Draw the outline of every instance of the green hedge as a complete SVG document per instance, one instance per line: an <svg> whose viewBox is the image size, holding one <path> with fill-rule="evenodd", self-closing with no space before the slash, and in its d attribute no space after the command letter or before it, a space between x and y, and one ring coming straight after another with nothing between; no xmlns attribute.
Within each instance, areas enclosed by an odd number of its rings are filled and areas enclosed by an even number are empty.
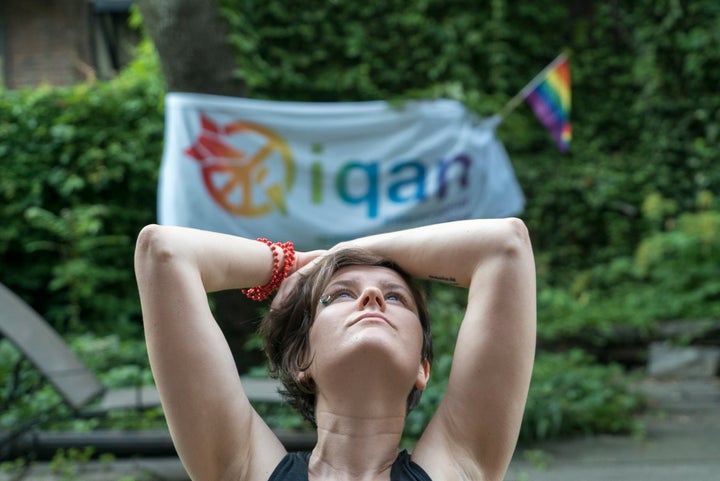
<svg viewBox="0 0 720 481"><path fill-rule="evenodd" d="M154 220L158 169L163 139L162 83L155 70L139 62L113 82L86 84L65 88L42 88L35 90L4 91L0 97L0 155L3 171L0 182L0 274L2 282L22 296L61 331L78 329L136 330L139 309L132 265L134 238L141 226Z"/></svg>

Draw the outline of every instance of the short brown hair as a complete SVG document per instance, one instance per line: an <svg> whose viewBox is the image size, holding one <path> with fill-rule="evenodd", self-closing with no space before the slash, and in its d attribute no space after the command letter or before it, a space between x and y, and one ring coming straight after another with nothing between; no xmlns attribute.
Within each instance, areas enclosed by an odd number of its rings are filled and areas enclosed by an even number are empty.
<svg viewBox="0 0 720 481"><path fill-rule="evenodd" d="M261 322L260 329L269 363L271 376L280 379L285 388L282 393L289 403L306 419L315 425L315 386L313 380L299 381L296 374L309 368L313 359L307 359L309 348L309 334L322 293L338 270L350 266L372 266L389 268L397 272L408 285L417 308L423 332L422 360L431 364L433 355L429 317L424 294L408 274L393 262L370 252L359 249L344 249L324 256L309 273L298 279L294 288L278 306L272 308ZM422 393L414 386L407 400L407 412L415 408L419 402Z"/></svg>

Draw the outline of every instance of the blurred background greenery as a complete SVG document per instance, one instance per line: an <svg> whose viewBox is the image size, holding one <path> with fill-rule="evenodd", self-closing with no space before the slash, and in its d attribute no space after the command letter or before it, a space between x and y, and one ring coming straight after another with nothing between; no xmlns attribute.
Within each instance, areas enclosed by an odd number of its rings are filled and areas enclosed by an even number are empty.
<svg viewBox="0 0 720 481"><path fill-rule="evenodd" d="M538 271L538 355L521 437L523 442L587 433L628 432L636 428L635 416L643 401L633 388L635 371L644 364L644 347L656 337L663 321L720 319L720 217L718 151L720 137L720 4L714 0L616 0L609 2L489 0L480 2L428 0L369 2L311 2L300 7L277 0L223 0L219 2L237 60L234 70L250 98L317 101L453 97L482 115L494 114L562 49L571 49L573 139L570 154L560 154L529 108L521 106L498 128L528 202L521 216L531 231ZM132 263L135 236L142 226L155 220L156 190L163 143L163 101L167 88L151 39L146 35L133 62L114 79L69 86L0 91L0 280L27 301L54 326L109 387L150 382ZM44 427L61 429L134 428L163 425L161 412L129 413L98 420L76 420L6 340L0 342L0 430L54 408L60 421ZM417 437L442 395L464 298L463 290L428 285L437 353L431 384L419 409L408 418L407 440ZM289 413L258 406L273 425L296 427L302 423ZM132 23L142 29L139 11L134 10ZM249 339L245 349L257 349L257 341ZM676 342L695 342L699 339L683 337Z"/></svg>

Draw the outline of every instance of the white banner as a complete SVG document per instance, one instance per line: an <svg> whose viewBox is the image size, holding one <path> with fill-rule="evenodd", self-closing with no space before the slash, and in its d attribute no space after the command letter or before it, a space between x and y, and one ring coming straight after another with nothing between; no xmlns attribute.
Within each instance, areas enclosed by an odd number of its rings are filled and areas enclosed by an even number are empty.
<svg viewBox="0 0 720 481"><path fill-rule="evenodd" d="M494 134L500 117L481 119L465 109L460 103L451 100L415 101L396 106L384 102L326 103L277 102L197 94L171 93L166 96L165 146L160 175L158 221L163 224L186 226L250 237L265 237L279 241L292 240L300 250L322 248L353 237L459 219L504 217L519 214L524 208L524 198L504 148Z"/></svg>

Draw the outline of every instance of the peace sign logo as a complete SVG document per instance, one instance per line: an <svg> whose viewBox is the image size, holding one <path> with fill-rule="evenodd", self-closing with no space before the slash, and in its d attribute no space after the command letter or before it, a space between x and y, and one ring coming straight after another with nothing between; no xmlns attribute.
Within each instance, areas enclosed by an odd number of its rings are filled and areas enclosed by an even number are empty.
<svg viewBox="0 0 720 481"><path fill-rule="evenodd" d="M185 150L186 154L201 163L203 181L207 191L215 202L228 212L240 216L253 217L265 215L276 209L285 215L287 211L285 201L285 194L291 187L294 181L294 165L288 144L276 133L265 126L244 121L235 121L225 125L219 125L201 113L201 132L194 144Z"/></svg>

